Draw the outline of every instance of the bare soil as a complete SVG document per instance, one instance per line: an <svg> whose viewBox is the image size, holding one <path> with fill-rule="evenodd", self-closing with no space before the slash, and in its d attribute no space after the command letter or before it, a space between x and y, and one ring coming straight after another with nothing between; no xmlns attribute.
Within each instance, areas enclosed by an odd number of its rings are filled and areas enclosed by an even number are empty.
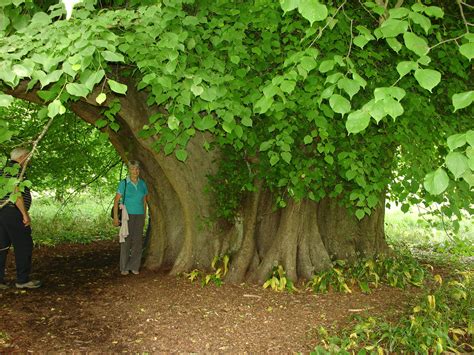
<svg viewBox="0 0 474 355"><path fill-rule="evenodd" d="M309 291L294 293L279 293L254 285L245 284L201 287L199 282L192 283L184 277L173 277L149 270L142 270L139 275L121 276L118 270L119 248L117 242L101 241L85 245L69 244L38 248L34 252L32 278L43 280L43 288L32 290L19 290L14 287L14 253L9 254L7 273L10 289L0 291L0 352L22 351L45 352L220 352L309 352L318 342L318 329L322 326L329 330L337 330L350 324L355 314L387 315L397 317L404 312L414 295L414 291L382 287L367 295L355 290L352 294L330 293L317 296Z"/></svg>

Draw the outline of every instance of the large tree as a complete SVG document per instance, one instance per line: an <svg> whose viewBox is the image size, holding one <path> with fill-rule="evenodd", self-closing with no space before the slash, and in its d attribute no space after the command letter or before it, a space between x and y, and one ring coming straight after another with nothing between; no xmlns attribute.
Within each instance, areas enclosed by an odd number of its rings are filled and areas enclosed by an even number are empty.
<svg viewBox="0 0 474 355"><path fill-rule="evenodd" d="M1 105L9 104L13 96L45 105L44 114L53 119L68 109L105 132L123 159L139 159L143 164L143 175L150 188L152 240L146 263L148 267L167 269L174 274L196 268L207 268L215 255L230 254L231 266L227 279L263 281L274 266L282 264L290 279L306 278L330 265L331 259L351 259L388 252L384 234L384 213L386 197L404 204L438 202L446 212L457 215L472 202L474 133L472 129L472 67L474 35L470 34L472 6L462 1L429 1L430 7L419 1L352 1L284 0L226 1L174 0L152 1L83 1L66 14L62 4L2 0L0 4L0 62ZM3 139L9 138L7 122L0 122L4 130Z"/></svg>

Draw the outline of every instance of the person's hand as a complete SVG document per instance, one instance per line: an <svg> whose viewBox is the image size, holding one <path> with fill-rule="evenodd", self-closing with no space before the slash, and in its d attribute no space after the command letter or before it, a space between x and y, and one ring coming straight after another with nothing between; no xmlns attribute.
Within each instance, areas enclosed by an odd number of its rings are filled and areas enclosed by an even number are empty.
<svg viewBox="0 0 474 355"><path fill-rule="evenodd" d="M120 223L118 218L114 218L113 221L113 225L116 227L120 226Z"/></svg>
<svg viewBox="0 0 474 355"><path fill-rule="evenodd" d="M25 226L30 226L31 222L31 219L29 215L28 214L24 214L23 217L23 222Z"/></svg>

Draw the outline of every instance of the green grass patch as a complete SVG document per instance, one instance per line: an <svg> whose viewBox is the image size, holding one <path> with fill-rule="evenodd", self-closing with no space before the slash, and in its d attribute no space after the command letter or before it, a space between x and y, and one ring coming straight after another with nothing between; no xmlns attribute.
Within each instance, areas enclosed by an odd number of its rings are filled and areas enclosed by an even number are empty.
<svg viewBox="0 0 474 355"><path fill-rule="evenodd" d="M423 283L425 276L425 269L412 256L399 253L399 255L392 257L382 257L374 259L362 259L350 264L340 260L333 263L333 267L327 270L315 274L306 286L317 293L324 293L330 291L349 293L356 287L365 293L371 293L371 290L378 287L382 284L388 285L392 287L405 288L410 285L420 287Z"/></svg>
<svg viewBox="0 0 474 355"><path fill-rule="evenodd" d="M32 218L32 233L35 244L40 245L55 245L61 243L87 243L98 240L105 240L114 238L118 232L117 228L113 227L109 212L111 200L103 201L95 199L91 196L84 195L76 198L65 206L49 197L35 197L30 213Z"/></svg>
<svg viewBox="0 0 474 355"><path fill-rule="evenodd" d="M5 347L9 345L10 336L6 332L2 331L0 331L0 347Z"/></svg>
<svg viewBox="0 0 474 355"><path fill-rule="evenodd" d="M369 354L376 353L380 354L391 353L434 353L439 354L447 351L465 353L474 351L473 343L474 329L474 311L472 307L474 303L474 272L459 272L451 281L444 282L439 274L435 276L431 287L421 296L407 313L396 321L388 321L383 317L355 317L356 324L338 334L332 335L324 328L319 328L320 344L314 350L313 354Z"/></svg>
<svg viewBox="0 0 474 355"><path fill-rule="evenodd" d="M387 241L395 250L408 250L419 259L436 264L463 268L468 264L472 265L474 257L474 219L467 217L463 220L459 221L452 221L440 217L425 213L418 212L413 209L406 213L403 212L398 209L390 209L386 211L385 224L385 229Z"/></svg>

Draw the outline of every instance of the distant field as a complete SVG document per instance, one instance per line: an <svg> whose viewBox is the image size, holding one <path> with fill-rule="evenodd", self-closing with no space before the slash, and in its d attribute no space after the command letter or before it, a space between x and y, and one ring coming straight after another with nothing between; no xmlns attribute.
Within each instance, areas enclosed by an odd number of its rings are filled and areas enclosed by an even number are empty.
<svg viewBox="0 0 474 355"><path fill-rule="evenodd" d="M117 233L117 229L113 227L109 215L113 196L103 199L98 199L90 195L83 195L75 198L66 205L57 202L51 197L35 197L31 212L33 223L33 233L34 239L37 244L53 245L61 242L86 243L96 240L113 238ZM385 229L388 242L393 245L430 249L437 248L449 249L456 254L474 256L474 220L467 218L460 222L459 232L455 233L452 224L447 220L419 213L414 207L406 214L396 208L386 209Z"/></svg>
<svg viewBox="0 0 474 355"><path fill-rule="evenodd" d="M81 196L64 205L49 197L41 198L35 198L31 209L33 237L36 244L51 245L64 242L77 243L87 243L96 240L100 240L113 238L117 233L117 228L112 226L112 221L110 217L110 211L112 200L112 196L107 200L97 200L90 196Z"/></svg>

